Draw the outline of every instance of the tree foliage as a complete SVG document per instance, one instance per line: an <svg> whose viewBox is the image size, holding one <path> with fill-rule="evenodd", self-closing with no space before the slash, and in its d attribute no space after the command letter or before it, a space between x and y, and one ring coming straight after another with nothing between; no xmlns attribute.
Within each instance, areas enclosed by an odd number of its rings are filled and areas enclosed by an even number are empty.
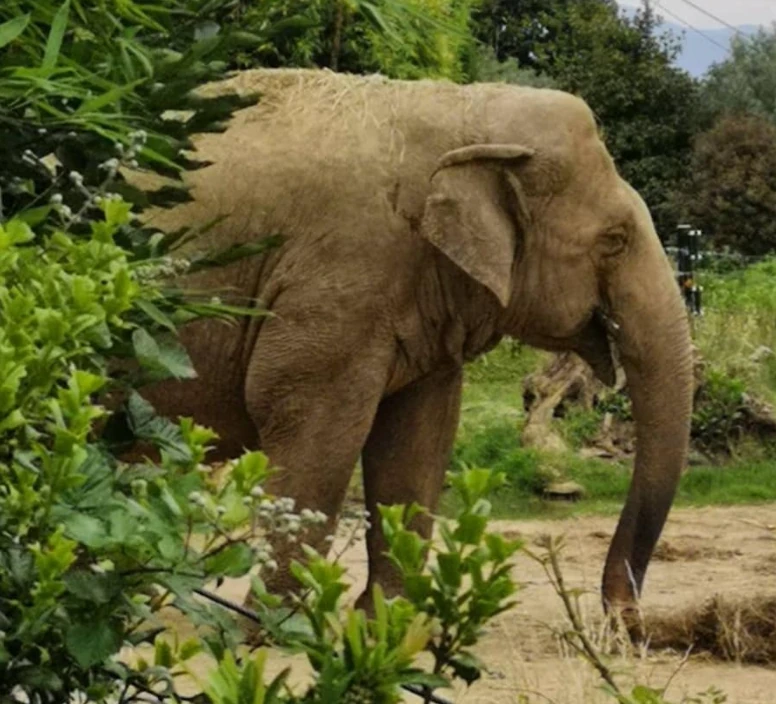
<svg viewBox="0 0 776 704"><path fill-rule="evenodd" d="M690 179L681 200L687 217L710 235L715 247L728 247L747 255L760 255L776 251L776 125L763 117L751 116L723 117L708 131L699 137L696 143L690 171Z"/></svg>
<svg viewBox="0 0 776 704"><path fill-rule="evenodd" d="M355 73L381 73L390 77L411 79L425 77L459 80L464 79L466 54L473 42L469 28L471 10L480 0L285 0L281 2L256 3L247 6L241 18L248 26L271 26L287 28L286 34L252 51L242 53L238 62L243 66L260 65L328 68Z"/></svg>
<svg viewBox="0 0 776 704"><path fill-rule="evenodd" d="M749 114L767 118L776 124L776 27L767 30L761 27L754 36L737 36L732 40L730 56L724 61L711 67L703 85L703 108L712 117L737 114Z"/></svg>

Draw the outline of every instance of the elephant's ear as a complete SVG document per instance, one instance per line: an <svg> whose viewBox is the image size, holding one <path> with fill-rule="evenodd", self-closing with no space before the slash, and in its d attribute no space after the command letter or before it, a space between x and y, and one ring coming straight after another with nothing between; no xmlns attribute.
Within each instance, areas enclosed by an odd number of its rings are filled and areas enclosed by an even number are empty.
<svg viewBox="0 0 776 704"><path fill-rule="evenodd" d="M443 156L432 176L432 188L425 207L421 234L474 279L492 291L504 307L508 304L512 285L512 270L517 247L518 229L528 216L524 194L517 174L519 165L534 155L531 150L523 146L490 144L469 146L449 152Z"/></svg>

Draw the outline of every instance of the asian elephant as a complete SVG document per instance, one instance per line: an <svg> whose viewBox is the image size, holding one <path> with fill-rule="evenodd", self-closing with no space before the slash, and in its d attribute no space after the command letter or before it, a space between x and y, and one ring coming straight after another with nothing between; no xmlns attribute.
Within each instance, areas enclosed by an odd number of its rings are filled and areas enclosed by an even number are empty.
<svg viewBox="0 0 776 704"><path fill-rule="evenodd" d="M613 382L612 350L618 354L627 376L638 437L633 481L607 557L603 578L603 603L628 613L637 597L685 462L692 397L691 345L687 317L674 276L643 200L619 175L600 137L593 114L583 101L565 92L495 84L458 85L431 81L405 82L311 70L259 70L240 73L205 90L261 94L258 104L238 112L225 132L198 139L198 155L213 163L189 176L193 201L151 215L150 223L166 231L225 217L188 247L219 248L280 233L283 244L267 253L190 277L186 284L235 301L260 300L275 315L230 326L210 320L193 323L181 333L200 376L196 380L161 383L143 393L166 416L188 415L216 429L221 438L216 454L232 458L244 449L261 447L279 469L272 490L333 517L310 542L317 544L331 529L357 461L362 459L367 509L375 515L377 504L418 502L433 510L440 494L459 418L463 365L508 335L541 349L576 351L604 381ZM370 585L377 581L391 594L398 589L376 522L367 535ZM288 586L288 572L279 571L274 587ZM431 523L420 521L418 528L427 535Z"/></svg>

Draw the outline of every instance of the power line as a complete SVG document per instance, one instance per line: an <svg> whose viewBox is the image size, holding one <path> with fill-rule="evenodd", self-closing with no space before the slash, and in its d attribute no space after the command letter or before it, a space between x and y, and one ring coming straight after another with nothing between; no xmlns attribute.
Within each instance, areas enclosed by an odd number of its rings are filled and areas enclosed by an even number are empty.
<svg viewBox="0 0 776 704"><path fill-rule="evenodd" d="M656 7L670 16L674 19L690 29L704 38L708 41L727 52L729 51L729 47L726 47L676 14L661 4L660 0L654 0Z"/></svg>
<svg viewBox="0 0 776 704"><path fill-rule="evenodd" d="M681 1L722 25L743 36L749 36L749 35L704 8L691 0L681 0Z"/></svg>

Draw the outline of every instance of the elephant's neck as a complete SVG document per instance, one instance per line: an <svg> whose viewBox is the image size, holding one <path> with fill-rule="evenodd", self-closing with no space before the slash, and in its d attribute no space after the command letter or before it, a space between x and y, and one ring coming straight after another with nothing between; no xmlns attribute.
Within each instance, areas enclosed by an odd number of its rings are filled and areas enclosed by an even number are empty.
<svg viewBox="0 0 776 704"><path fill-rule="evenodd" d="M503 336L500 330L501 307L493 294L471 278L442 254L437 257L440 304L447 332L446 345L450 352L455 352L462 362L468 362L494 347Z"/></svg>

